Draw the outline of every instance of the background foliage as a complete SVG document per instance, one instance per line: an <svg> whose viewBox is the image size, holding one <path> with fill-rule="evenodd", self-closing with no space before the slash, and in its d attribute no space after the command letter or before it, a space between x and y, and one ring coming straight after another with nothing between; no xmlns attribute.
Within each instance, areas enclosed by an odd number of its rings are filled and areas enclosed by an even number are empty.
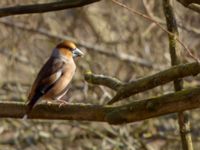
<svg viewBox="0 0 200 150"><path fill-rule="evenodd" d="M168 38L166 33L150 22L138 16L133 16L126 10L109 1L104 1L79 8L41 14L34 14L13 16L0 19L0 38L1 42L0 49L0 99L14 101L26 101L26 95L38 71L50 54L52 49L59 40L49 35L65 36L75 38L79 42L92 45L107 52L115 53L115 56L106 54L93 49L88 49L83 46L79 46L86 54L84 58L77 60L77 69L75 77L72 83L72 87L65 99L71 102L75 102L99 104L104 104L115 94L106 87L90 85L85 82L83 74L88 71L92 71L94 73L107 75L116 77L126 82L163 70L170 67L170 56L168 50ZM97 123L70 121L53 121L33 120L25 122L20 120L0 119L0 149L8 150L17 149L65 150L74 150L101 149L105 150L116 149L128 149L132 150L147 149L180 149L180 143L178 127L175 114L147 120L131 124L116 126L112 126L105 123ZM185 8L177 2L173 1L173 6L179 27L180 37L184 44L191 48L196 56L200 56L197 50L200 46L199 39L200 34L199 25L199 14L193 12ZM162 8L162 1L125 1L124 3L132 8L149 15L165 26L165 21ZM171 83L166 85L158 87L153 90L134 96L135 99L141 99L158 96L173 91L173 84ZM199 146L199 125L198 109L190 113L193 140L195 148ZM38 3L36 0L29 1L21 0L8 0L0 2L1 7L23 4ZM197 76L194 81L189 77L184 80L184 87L187 88L199 84L199 79ZM183 62L189 62L193 61L190 57L189 58L181 47L178 56L181 57ZM125 53L127 58L133 61L128 61L121 58ZM41 30L48 35L41 34ZM40 3L51 1L44 0Z"/></svg>

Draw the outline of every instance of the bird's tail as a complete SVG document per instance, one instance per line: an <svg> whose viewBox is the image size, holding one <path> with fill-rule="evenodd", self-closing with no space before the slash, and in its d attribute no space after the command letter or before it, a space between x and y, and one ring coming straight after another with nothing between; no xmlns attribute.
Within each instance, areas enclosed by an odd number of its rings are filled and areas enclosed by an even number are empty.
<svg viewBox="0 0 200 150"><path fill-rule="evenodd" d="M32 110L36 103L43 94L42 93L38 93L34 95L30 100L27 105L26 112L24 116L23 115L23 119L27 119L28 117L28 116Z"/></svg>

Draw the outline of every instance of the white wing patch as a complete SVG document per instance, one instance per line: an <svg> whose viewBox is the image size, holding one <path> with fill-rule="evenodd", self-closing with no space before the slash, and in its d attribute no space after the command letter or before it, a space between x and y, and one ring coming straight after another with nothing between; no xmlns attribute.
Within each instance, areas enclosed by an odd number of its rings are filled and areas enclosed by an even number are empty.
<svg viewBox="0 0 200 150"><path fill-rule="evenodd" d="M62 74L62 70L60 70L56 72L56 78L54 82L58 80L61 76Z"/></svg>
<svg viewBox="0 0 200 150"><path fill-rule="evenodd" d="M49 87L53 84L60 78L62 74L62 70L60 68L60 70L56 72L56 77L54 81L49 85L44 86L41 91L41 93L45 94L45 93Z"/></svg>

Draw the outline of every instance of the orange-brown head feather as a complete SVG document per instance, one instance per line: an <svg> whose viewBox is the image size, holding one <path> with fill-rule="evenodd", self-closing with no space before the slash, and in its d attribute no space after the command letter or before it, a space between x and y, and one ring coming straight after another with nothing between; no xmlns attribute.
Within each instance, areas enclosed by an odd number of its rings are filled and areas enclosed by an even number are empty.
<svg viewBox="0 0 200 150"><path fill-rule="evenodd" d="M72 41L66 40L62 42L57 45L56 48L58 49L59 53L65 56L69 59L72 59L73 55L73 51L76 47L76 46Z"/></svg>
<svg viewBox="0 0 200 150"><path fill-rule="evenodd" d="M56 48L64 48L70 50L77 48L76 47L76 45L71 41L66 40L62 42L57 45Z"/></svg>
<svg viewBox="0 0 200 150"><path fill-rule="evenodd" d="M72 59L73 57L73 52L67 49L63 48L58 48L59 52L59 53L63 55L69 59Z"/></svg>

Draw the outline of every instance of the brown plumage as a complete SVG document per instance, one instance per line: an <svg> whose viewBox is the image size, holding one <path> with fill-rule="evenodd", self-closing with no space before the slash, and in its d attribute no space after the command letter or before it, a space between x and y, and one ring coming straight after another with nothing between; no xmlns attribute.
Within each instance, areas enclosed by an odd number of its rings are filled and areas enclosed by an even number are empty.
<svg viewBox="0 0 200 150"><path fill-rule="evenodd" d="M28 101L26 115L23 117L26 118L36 103L40 98L50 101L51 100L61 100L61 99L66 93L68 89L68 86L72 79L74 75L76 67L73 58L80 56L84 55L83 54L80 50L76 48L76 46L73 42L69 41L65 41L60 43L54 48L52 53L50 57L40 70L33 84L30 92L28 96Z"/></svg>

